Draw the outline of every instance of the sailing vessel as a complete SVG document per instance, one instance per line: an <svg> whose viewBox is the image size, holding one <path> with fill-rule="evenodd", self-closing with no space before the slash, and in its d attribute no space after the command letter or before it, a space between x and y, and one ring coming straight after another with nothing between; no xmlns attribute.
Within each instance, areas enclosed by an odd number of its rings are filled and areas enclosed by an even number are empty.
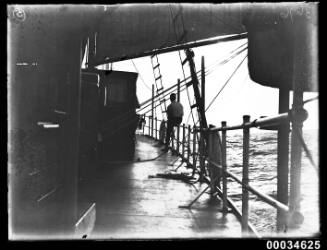
<svg viewBox="0 0 327 250"><path fill-rule="evenodd" d="M139 115L152 114L145 117L150 137L157 139L159 123L154 110L159 106L163 114L166 108L166 96L172 92L192 89L196 101L191 108L199 122L192 127L181 127L176 131L177 140L173 140L172 148L187 166L192 169L192 177L198 173L202 182L209 185L186 208L190 208L209 187L212 195L218 195L223 201L223 213L229 213L230 208L241 222L239 227L245 235L256 230L248 223L248 191L252 192L277 209L277 229L284 232L295 221L301 222L300 203L301 147L307 148L301 139L302 125L307 116L303 106L303 92L318 92L317 63L317 7L315 3L239 4L148 4L84 5L8 6L9 48L8 74L9 108L9 151L8 176L9 180L10 234L13 238L33 234L35 238L50 237L58 238L80 237L91 232L96 219L97 201L84 194L92 186L87 180L97 174L103 162L122 161L130 162L135 152L135 132ZM279 116L251 121L249 117L244 117L244 123L237 126L213 128L208 125L205 112L204 67L198 73L195 68L192 48L248 38L248 66L251 79L259 84L279 89ZM250 127L278 130L278 176L277 199L273 199L252 188L248 182L248 148ZM137 73L99 69L98 66L149 55L152 61L155 82L150 99L139 104L136 95ZM226 130L243 129L244 135L243 181L226 171ZM172 51L179 51L181 67L190 74L170 88L164 89L158 55ZM237 211L227 196L227 175L243 186L242 211ZM289 133L290 123L292 127L291 150L291 163L289 169ZM294 92L292 111L288 108L290 91ZM84 53L87 57L86 68L81 69ZM199 159L192 159L197 151Z"/></svg>

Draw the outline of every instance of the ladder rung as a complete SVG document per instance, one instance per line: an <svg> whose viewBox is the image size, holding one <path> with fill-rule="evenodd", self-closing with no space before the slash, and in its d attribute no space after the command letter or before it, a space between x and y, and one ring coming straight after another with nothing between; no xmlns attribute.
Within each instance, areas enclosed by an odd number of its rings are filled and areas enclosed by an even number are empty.
<svg viewBox="0 0 327 250"><path fill-rule="evenodd" d="M155 77L155 81L159 80L162 76L161 75L156 78Z"/></svg>
<svg viewBox="0 0 327 250"><path fill-rule="evenodd" d="M192 85L192 80L190 80L190 81L186 83L187 88L188 87Z"/></svg>
<svg viewBox="0 0 327 250"><path fill-rule="evenodd" d="M158 87L157 92L159 92L164 89L163 88L163 87L159 88Z"/></svg>
<svg viewBox="0 0 327 250"><path fill-rule="evenodd" d="M155 69L159 67L160 65L161 64L157 64L156 67L155 65L153 69Z"/></svg>
<svg viewBox="0 0 327 250"><path fill-rule="evenodd" d="M186 58L182 61L182 65L184 65L188 60L188 58Z"/></svg>
<svg viewBox="0 0 327 250"><path fill-rule="evenodd" d="M198 104L193 104L192 106L191 104L191 109L196 108L194 107L198 107Z"/></svg>

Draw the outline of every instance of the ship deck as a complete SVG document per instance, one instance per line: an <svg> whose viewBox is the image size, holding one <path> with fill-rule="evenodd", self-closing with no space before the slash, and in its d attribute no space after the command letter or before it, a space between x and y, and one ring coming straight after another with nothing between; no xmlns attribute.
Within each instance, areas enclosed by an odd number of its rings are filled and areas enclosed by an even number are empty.
<svg viewBox="0 0 327 250"><path fill-rule="evenodd" d="M98 167L97 175L88 184L88 195L96 204L96 219L94 228L88 238L95 239L163 239L186 238L230 238L241 237L241 225L233 213L224 214L220 211L222 204L220 199L212 197L206 192L192 205L191 209L179 208L179 206L188 204L208 185L200 182L193 185L177 180L162 178L148 178L157 174L176 169L180 162L171 152L163 155L157 141L137 134L135 158L134 162L107 162ZM176 172L182 172L188 169L181 167ZM156 157L161 154L156 160L146 161Z"/></svg>

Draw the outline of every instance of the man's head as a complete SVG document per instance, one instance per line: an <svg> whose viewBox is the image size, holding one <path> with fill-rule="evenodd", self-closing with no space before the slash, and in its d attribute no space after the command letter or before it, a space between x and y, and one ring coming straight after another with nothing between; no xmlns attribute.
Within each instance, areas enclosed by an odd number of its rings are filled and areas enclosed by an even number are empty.
<svg viewBox="0 0 327 250"><path fill-rule="evenodd" d="M170 96L170 98L171 102L177 101L176 100L176 94L174 93L173 92Z"/></svg>

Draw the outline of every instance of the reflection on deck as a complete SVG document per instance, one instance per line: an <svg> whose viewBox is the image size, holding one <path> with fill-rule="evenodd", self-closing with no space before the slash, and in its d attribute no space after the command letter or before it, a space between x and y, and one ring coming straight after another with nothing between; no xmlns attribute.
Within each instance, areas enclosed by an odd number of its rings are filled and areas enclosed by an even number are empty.
<svg viewBox="0 0 327 250"><path fill-rule="evenodd" d="M94 230L87 238L99 238L104 239L121 238L186 238L213 237L217 238L224 237L241 237L241 225L234 215L230 213L225 216L217 210L222 206L221 201L214 198L210 198L209 194L205 194L189 209L182 209L177 206L188 204L197 194L206 187L206 184L197 183L193 186L182 181L158 178L149 178L149 175L154 175L175 169L180 164L176 161L175 166L168 165L177 159L169 153L153 161L125 163L104 163L99 168L98 174L88 185L87 198L96 201L96 220ZM161 155L160 147L153 140L138 135L137 139L135 159L146 160ZM187 170L181 168L177 171L183 172Z"/></svg>

